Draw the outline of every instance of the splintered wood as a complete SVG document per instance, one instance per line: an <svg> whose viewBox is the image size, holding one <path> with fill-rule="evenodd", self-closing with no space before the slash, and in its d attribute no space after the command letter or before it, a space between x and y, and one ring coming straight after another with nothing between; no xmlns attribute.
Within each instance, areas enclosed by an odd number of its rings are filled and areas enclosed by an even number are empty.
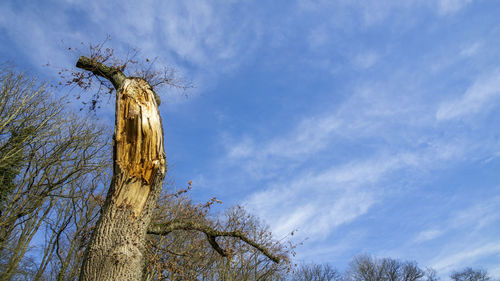
<svg viewBox="0 0 500 281"><path fill-rule="evenodd" d="M132 208L134 215L138 216L142 210L149 194L151 185L158 173L165 174L165 156L163 144L163 135L160 117L153 90L147 82L138 78L127 78L118 91L117 100L115 136L116 156L115 160L120 171L117 176L117 187L114 193L116 205Z"/></svg>

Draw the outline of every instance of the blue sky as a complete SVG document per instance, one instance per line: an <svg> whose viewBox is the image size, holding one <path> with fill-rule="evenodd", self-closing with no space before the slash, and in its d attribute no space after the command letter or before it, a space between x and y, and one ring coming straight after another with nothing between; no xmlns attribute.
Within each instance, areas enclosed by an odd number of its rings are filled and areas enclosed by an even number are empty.
<svg viewBox="0 0 500 281"><path fill-rule="evenodd" d="M78 57L64 50L68 46L77 46L82 42L100 42L109 34L112 39L110 46L121 52L135 46L146 57L160 57L160 62L173 66L196 85L187 98L175 91L163 92L161 109L165 128L169 177L181 186L193 179L193 197L200 202L216 195L227 206L242 204L268 223L278 238L297 228L296 241L307 239L297 250L297 261L329 262L341 269L345 268L352 256L361 253L415 260L422 266L433 266L442 276L466 266L483 266L495 277L500 277L500 94L500 1L472 0L397 0L197 1L89 1L1 1L0 6L0 61L8 60L49 80L57 78L57 70L43 64L65 67L73 66ZM100 113L105 121L114 107L106 103Z"/></svg>

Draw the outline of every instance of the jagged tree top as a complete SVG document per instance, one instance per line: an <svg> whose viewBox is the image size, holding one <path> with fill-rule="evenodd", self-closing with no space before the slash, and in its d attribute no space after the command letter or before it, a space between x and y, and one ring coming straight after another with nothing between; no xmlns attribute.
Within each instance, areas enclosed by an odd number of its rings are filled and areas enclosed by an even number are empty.
<svg viewBox="0 0 500 281"><path fill-rule="evenodd" d="M104 47L112 39L108 36L102 43L94 45L89 43L87 52L83 52L76 48L67 48L71 52L78 55L88 52L88 56L80 56L76 65L77 69L63 69L58 72L64 82L60 82L59 85L75 86L83 90L83 92L92 89L92 96L90 100L82 99L82 103L89 108L89 111L95 111L99 106L102 101L103 94L112 94L121 84L126 78L137 77L146 80L151 86L157 90L163 87L175 88L186 94L187 90L193 88L193 83L179 76L174 67L157 67L155 63L157 62L158 58L151 59L147 58L142 59L137 57L139 52L135 49L131 49L124 57L124 59L118 59L113 48ZM160 97L156 95L157 103L160 104ZM77 99L81 98L83 94L79 93Z"/></svg>

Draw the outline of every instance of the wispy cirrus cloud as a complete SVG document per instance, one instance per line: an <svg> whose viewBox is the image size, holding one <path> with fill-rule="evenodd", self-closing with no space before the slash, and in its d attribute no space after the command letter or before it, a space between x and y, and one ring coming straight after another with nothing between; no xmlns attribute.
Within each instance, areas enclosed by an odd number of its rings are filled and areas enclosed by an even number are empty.
<svg viewBox="0 0 500 281"><path fill-rule="evenodd" d="M424 171L438 168L443 161L451 161L463 153L463 145L454 146L447 143L422 150L414 151L403 151L399 153L389 153L381 155L375 155L363 160L359 160L344 164L333 165L324 170L316 171L309 169L282 182L273 183L266 189L254 193L245 200L245 204L260 216L265 218L275 232L282 236L298 227L300 235L314 239L323 239L332 233L337 227L350 222L367 213L374 204L383 202L387 192L394 187L390 182L397 172L412 170ZM428 232L417 239L430 239Z"/></svg>
<svg viewBox="0 0 500 281"><path fill-rule="evenodd" d="M445 15L451 14L457 12L462 9L473 1L474 0L440 0L438 5L439 11L440 14Z"/></svg>
<svg viewBox="0 0 500 281"><path fill-rule="evenodd" d="M395 110L394 102L398 103L403 101L388 100L382 101L379 95L372 96L375 92L361 90L343 103L338 109L328 114L304 118L290 132L266 141L260 141L247 137L240 142L229 143L225 162L245 169L247 177L266 180L267 187L250 195L244 202L256 213L270 223L275 233L282 236L296 228L303 230L301 235L315 239L325 238L338 227L351 222L365 214L376 204L384 201L384 196L390 183L389 179L394 177L398 171L410 171L418 177L418 172L424 173L460 158L475 147L462 140L425 140L420 147L409 148L401 144L407 141L405 134L400 135L399 126L387 121L395 119L418 130L433 122L433 118L424 117L433 111L430 106L428 113L423 115L421 121L414 121L413 111L418 110L418 106L409 111L399 105L399 110ZM379 146L368 149L366 154L351 154L354 158L347 162L338 158L336 148L357 139L382 141ZM325 165L315 166L315 160L325 158L330 160ZM357 149L366 150L363 144L359 143ZM282 163L287 163L287 169L282 169ZM387 133L382 136L378 135L382 131ZM365 106L362 111L358 110L360 106Z"/></svg>
<svg viewBox="0 0 500 281"><path fill-rule="evenodd" d="M414 15L420 10L431 10L436 15L440 17L446 17L451 16L464 9L474 0L442 0L436 1L432 0L426 1L409 0L405 1L381 0L350 1L346 0L331 1L321 0L308 1L298 0L297 5L299 10L307 12L325 10L329 10L336 15L331 19L334 21L340 21L348 25L352 24L355 21L347 18L355 15L357 21L366 27L376 26L381 24L390 17L401 17L401 16L414 18ZM352 13L346 13L346 10L350 11Z"/></svg>
<svg viewBox="0 0 500 281"><path fill-rule="evenodd" d="M426 242L432 240L437 239L450 232L461 232L466 230L465 236L473 235L479 233L496 222L500 220L500 215L497 214L496 210L500 205L500 198L494 197L489 199L485 200L480 203L472 203L466 202L466 205L461 209L453 209L447 218L441 218L439 222L431 223L429 227L423 230L416 235L413 241L416 243Z"/></svg>
<svg viewBox="0 0 500 281"><path fill-rule="evenodd" d="M443 234L444 232L443 230L436 228L431 228L433 229L428 229L421 232L415 237L414 242L418 243L427 241L435 239Z"/></svg>
<svg viewBox="0 0 500 281"><path fill-rule="evenodd" d="M435 259L436 263L433 263L433 267L437 270L444 272L450 272L458 268L462 268L476 262L477 260L486 256L497 256L500 252L500 243L497 241L490 243L482 241L478 242L465 245L454 245L457 247L452 254L446 254ZM499 268L494 268L497 270Z"/></svg>
<svg viewBox="0 0 500 281"><path fill-rule="evenodd" d="M355 57L353 61L354 65L362 69L366 69L371 67L378 61L379 57L379 55L375 52L365 52L357 55Z"/></svg>
<svg viewBox="0 0 500 281"><path fill-rule="evenodd" d="M124 57L132 48L139 49L141 57L153 58L158 57L158 65L172 65L183 77L189 70L189 76L199 88L209 87L217 81L216 77L235 69L248 58L260 44L261 22L253 20L251 15L247 13L242 3L220 2L211 2L196 0L167 2L150 0L139 3L132 1L114 1L100 2L91 0L84 3L71 1L50 3L33 7L33 5L20 5L9 1L1 3L3 14L0 24L8 33L8 39L16 43L37 69L48 62L57 67L71 67L74 63L74 54L67 51L67 47L78 47L85 52L87 43L97 44L101 42L110 34L111 40L107 46L114 48L117 56ZM76 18L81 22L75 23Z"/></svg>
<svg viewBox="0 0 500 281"><path fill-rule="evenodd" d="M495 106L500 100L500 70L496 69L490 73L484 74L477 78L473 85L471 85L461 97L456 99L444 102L438 108L436 115L436 120L448 120L462 117L462 116L486 112Z"/></svg>
<svg viewBox="0 0 500 281"><path fill-rule="evenodd" d="M482 47L482 43L480 42L474 42L474 43L466 45L461 49L460 54L461 55L465 57L470 57L476 55L481 48Z"/></svg>
<svg viewBox="0 0 500 281"><path fill-rule="evenodd" d="M421 177L487 156L496 150L497 145L487 138L479 139L464 132L463 127L457 128L456 116L460 116L473 123L478 119L472 114L480 111L458 110L449 104L469 105L460 100L469 95L486 95L488 103L480 102L481 106L494 106L495 94L494 89L497 83L496 75L477 73L459 99L455 97L435 98L438 94L422 87L434 79L423 74L429 66L430 61L424 61L412 71L401 69L383 83L361 82L349 88L351 94L330 110L311 116L305 116L287 132L266 137L245 135L240 141L226 142L227 153L223 161L225 165L236 166L245 171L245 178L266 187L249 194L244 203L260 216L264 217L276 234L283 235L298 227L301 236L317 241L331 236L338 228L355 222L371 212L377 206L385 204L391 193L398 191L405 192L398 184L401 180L417 186ZM411 235L407 244L424 244L448 235L448 229L437 226L430 226ZM350 150L350 159L342 158L342 151ZM459 49L455 56L462 56ZM445 108L454 108L450 112Z"/></svg>
<svg viewBox="0 0 500 281"><path fill-rule="evenodd" d="M277 237L282 237L296 229L299 229L298 235L303 238L307 237L313 239L325 239L335 227L349 222L366 213L369 208L377 201L374 191L360 189L358 185L350 181L352 174L345 174L345 172L331 173L331 171L325 171L319 174L301 175L288 181L276 184L268 189L254 193L243 203L259 215L266 218ZM377 177L378 175L365 171L358 170L353 172L363 173L369 177Z"/></svg>
<svg viewBox="0 0 500 281"><path fill-rule="evenodd" d="M495 262L495 258L500 252L500 243L497 226L500 221L500 216L496 210L500 207L500 197L494 196L478 202L472 199L467 200L456 198L452 199L446 203L446 211L444 215L437 209L431 214L423 214L421 219L424 224L424 229L416 233L412 240L403 247L393 253L398 254L418 248L422 249L419 254L421 260L425 261L424 264L437 270L441 276L448 276L452 271L467 267L483 267L498 271L498 266Z"/></svg>

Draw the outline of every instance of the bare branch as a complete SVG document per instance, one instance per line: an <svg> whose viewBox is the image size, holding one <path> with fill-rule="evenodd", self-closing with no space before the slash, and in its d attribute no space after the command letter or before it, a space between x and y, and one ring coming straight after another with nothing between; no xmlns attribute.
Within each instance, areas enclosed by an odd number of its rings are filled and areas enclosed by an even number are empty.
<svg viewBox="0 0 500 281"><path fill-rule="evenodd" d="M116 68L109 67L95 60L93 60L82 55L77 62L76 67L89 71L98 76L104 77L110 81L117 90L127 77L123 73L123 72Z"/></svg>
<svg viewBox="0 0 500 281"><path fill-rule="evenodd" d="M218 237L233 237L241 240L260 251L263 254L276 263L280 263L280 257L273 254L267 249L261 245L249 238L243 233L239 231L218 231L204 224L192 221L182 220L174 220L160 224L151 224L147 233L157 235L167 235L171 232L177 230L187 230L185 231L193 230L202 232L206 234L208 241L214 249L222 256L227 256L227 254L218 244L215 239Z"/></svg>

